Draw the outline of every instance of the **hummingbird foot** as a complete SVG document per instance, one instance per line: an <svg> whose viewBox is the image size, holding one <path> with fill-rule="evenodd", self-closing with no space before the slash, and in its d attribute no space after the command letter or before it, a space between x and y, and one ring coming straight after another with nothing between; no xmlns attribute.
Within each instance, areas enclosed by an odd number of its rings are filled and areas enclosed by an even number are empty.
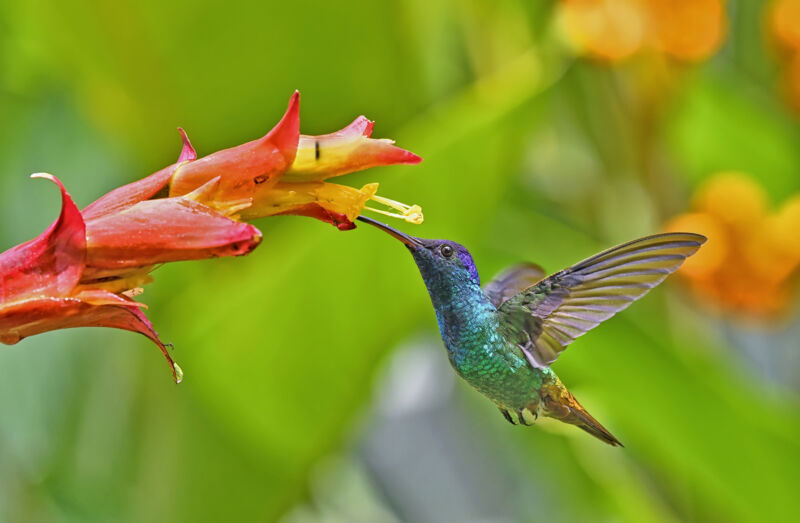
<svg viewBox="0 0 800 523"><path fill-rule="evenodd" d="M526 407L521 409L517 410L517 416L520 424L527 426L533 425L538 418L538 414L530 409Z"/></svg>
<svg viewBox="0 0 800 523"><path fill-rule="evenodd" d="M512 417L508 410L502 408L498 409L500 410L506 420L513 425L517 424Z"/></svg>

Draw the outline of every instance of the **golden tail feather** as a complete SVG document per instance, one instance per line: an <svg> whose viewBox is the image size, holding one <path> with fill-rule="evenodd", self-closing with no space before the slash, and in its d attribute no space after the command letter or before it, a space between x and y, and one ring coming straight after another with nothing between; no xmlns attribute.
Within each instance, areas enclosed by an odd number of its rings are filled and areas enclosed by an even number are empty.
<svg viewBox="0 0 800 523"><path fill-rule="evenodd" d="M572 424L610 445L623 447L622 443L618 440L602 425L592 416L585 409L566 388L562 385L556 394L547 394L542 396L543 406L543 412L546 416L554 418L566 423Z"/></svg>

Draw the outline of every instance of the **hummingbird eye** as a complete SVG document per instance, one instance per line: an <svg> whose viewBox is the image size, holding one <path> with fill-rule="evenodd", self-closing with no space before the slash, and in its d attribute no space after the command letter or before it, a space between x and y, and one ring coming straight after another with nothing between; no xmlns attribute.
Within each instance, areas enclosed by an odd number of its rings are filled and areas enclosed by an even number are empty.
<svg viewBox="0 0 800 523"><path fill-rule="evenodd" d="M454 251L452 247L447 244L445 244L441 246L440 251L443 256L447 258L451 257L452 256Z"/></svg>

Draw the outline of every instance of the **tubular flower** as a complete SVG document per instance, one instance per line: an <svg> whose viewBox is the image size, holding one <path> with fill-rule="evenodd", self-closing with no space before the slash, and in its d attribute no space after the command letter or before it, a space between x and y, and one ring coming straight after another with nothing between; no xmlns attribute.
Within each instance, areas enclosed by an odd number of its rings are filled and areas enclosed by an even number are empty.
<svg viewBox="0 0 800 523"><path fill-rule="evenodd" d="M248 248L255 247L259 235L256 229L221 216L197 219L175 210L182 202L171 202L157 213L165 217L152 220L148 212L138 212L134 204L119 212L105 215L114 216L120 226L109 232L95 222L94 237L90 232L90 227L61 183L49 174L33 175L49 179L60 187L62 198L62 209L59 218L40 236L0 254L0 342L13 344L28 336L58 329L89 326L112 327L141 333L151 339L164 354L176 381L181 381L182 374L141 309L143 305L132 299L153 264L164 261L164 255L151 249L157 244L165 242L164 251L174 248L181 251L191 242L191 257L208 257L229 251L231 245L246 241ZM196 228L195 238L208 233L209 238L204 245L173 234L180 226ZM112 266L110 272L102 277L98 271L104 265ZM174 221L171 230L164 230L162 226L165 219Z"/></svg>
<svg viewBox="0 0 800 523"><path fill-rule="evenodd" d="M377 166L397 164L415 164L421 161L420 157L393 145L391 140L370 138L374 123L362 116L340 131L326 135L312 136L299 134L299 94L295 93L290 100L287 111L279 123L261 139L218 152L198 160L189 160L176 168L169 182L171 196L186 194L206 186L197 196L198 201L236 219L249 220L267 216L289 214L310 216L332 224L341 229L352 229L354 220L364 208L417 223L423 221L420 206L409 206L376 195L378 184L368 184L360 189L324 182L329 178ZM369 200L393 209L398 213L366 207Z"/></svg>
<svg viewBox="0 0 800 523"><path fill-rule="evenodd" d="M87 326L113 327L142 333L156 343L166 358L176 381L181 381L182 374L140 308L144 306L132 300L151 279L149 272L157 265L165 262L247 254L259 244L262 234L252 225L238 222L196 201L208 187L183 196L148 200L165 187L175 169L197 156L186 138L178 163L139 181L114 190L80 212L60 182L48 174L33 175L53 180L62 191L62 213L46 232L37 238L0 254L0 342L13 344L28 336L56 329Z"/></svg>
<svg viewBox="0 0 800 523"><path fill-rule="evenodd" d="M133 297L141 293L141 286L151 281L150 272L160 263L249 254L261 241L261 232L243 221L278 214L294 214L314 217L343 229L355 228L353 222L364 208L418 223L422 221L421 209L377 196L377 183L368 184L360 189L324 182L328 178L380 165L420 163L420 157L394 146L392 141L371 139L373 123L362 116L339 132L315 137L299 134L299 93L293 94L284 117L267 135L256 140L199 158L182 128L183 147L177 162L138 181L112 190L80 212L60 182L50 175L38 174L58 184L62 194L62 214L41 236L0 254L0 343L13 344L30 335L57 329L86 326L106 326L142 333L156 343L168 361L176 382L181 380L181 372ZM393 209L399 213L366 207L369 200Z"/></svg>
<svg viewBox="0 0 800 523"><path fill-rule="evenodd" d="M149 199L164 188L175 171L185 164L195 159L197 155L183 132L184 146L178 162L144 179L114 190L88 206L82 213L86 226L86 267L80 281L92 284L101 281L105 287L134 288L150 280L147 274L156 264L175 261L193 260L224 256L235 256L247 254L259 244L262 235L254 226L238 222L196 201L204 198L209 191L218 186L221 177L215 178L191 193L167 198Z"/></svg>
<svg viewBox="0 0 800 523"><path fill-rule="evenodd" d="M724 32L725 16L722 0L562 0L559 6L559 13L567 40L577 48L580 53L609 62L618 62L650 48L678 61L691 62L702 60L712 55L721 44Z"/></svg>
<svg viewBox="0 0 800 523"><path fill-rule="evenodd" d="M666 230L674 231L689 227L707 236L709 241L705 250L678 271L696 295L724 311L757 319L774 317L786 311L795 298L794 292L800 279L800 237L797 233L800 228L800 193L786 200L776 211L769 211L765 191L748 176L738 173L722 173L714 177L701 187L695 196L692 210L675 217L666 224Z"/></svg>

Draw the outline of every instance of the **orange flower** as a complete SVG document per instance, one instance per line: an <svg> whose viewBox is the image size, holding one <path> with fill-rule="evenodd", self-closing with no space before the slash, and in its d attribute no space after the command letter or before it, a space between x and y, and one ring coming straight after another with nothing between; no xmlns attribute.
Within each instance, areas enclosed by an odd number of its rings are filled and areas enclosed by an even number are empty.
<svg viewBox="0 0 800 523"><path fill-rule="evenodd" d="M680 61L692 62L706 59L716 52L723 40L725 25L725 15L721 0L649 0L648 5L653 36L652 42L656 49Z"/></svg>
<svg viewBox="0 0 800 523"><path fill-rule="evenodd" d="M786 311L795 298L793 288L800 275L800 237L797 233L800 228L800 195L790 198L775 212L769 212L766 195L761 187L749 177L740 173L723 173L713 177L698 190L693 203L693 211L673 218L664 227L669 231L683 230L688 227L710 238L705 249L686 263L679 273L698 296L725 311L750 317L763 319L776 316Z"/></svg>
<svg viewBox="0 0 800 523"><path fill-rule="evenodd" d="M800 112L800 0L775 0L769 7L768 25L769 35L778 52L778 57L780 61L781 75L781 88L787 101L796 112Z"/></svg>
<svg viewBox="0 0 800 523"><path fill-rule="evenodd" d="M785 53L792 54L800 50L800 0L775 0L769 7L769 15L768 19L771 35L779 49Z"/></svg>
<svg viewBox="0 0 800 523"><path fill-rule="evenodd" d="M177 167L170 181L170 196L183 195L208 184L197 200L237 219L249 220L272 215L291 214L311 216L335 225L342 230L354 228L354 221L364 208L419 224L422 220L421 209L381 197L376 194L378 184L369 184L360 189L323 182L328 178L376 166L398 164L416 164L422 160L419 156L397 147L390 140L370 138L374 123L362 116L340 131L328 135L310 136L299 134L299 93L295 93L282 120L263 138L195 160L190 160ZM400 214L365 207L370 200L396 210Z"/></svg>
<svg viewBox="0 0 800 523"><path fill-rule="evenodd" d="M648 49L653 49L679 61L690 62L706 59L716 51L722 42L725 24L725 16L722 0L562 0L559 7L561 19L567 38L582 54L612 62L618 62Z"/></svg>
<svg viewBox="0 0 800 523"><path fill-rule="evenodd" d="M568 40L574 44L581 53L600 59L616 62L630 57L641 49L645 41L645 34L647 30L647 14L641 0L563 0L560 6L564 27Z"/></svg>

